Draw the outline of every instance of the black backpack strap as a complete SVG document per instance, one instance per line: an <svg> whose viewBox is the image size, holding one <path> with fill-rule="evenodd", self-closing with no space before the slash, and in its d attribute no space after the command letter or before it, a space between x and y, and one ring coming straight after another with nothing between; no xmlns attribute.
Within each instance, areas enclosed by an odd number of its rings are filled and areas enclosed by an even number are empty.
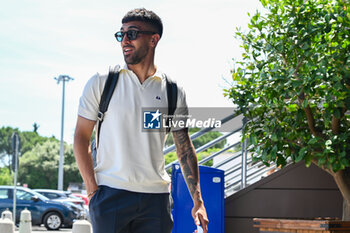
<svg viewBox="0 0 350 233"><path fill-rule="evenodd" d="M168 77L164 74L166 82L167 91L168 107L168 115L170 116L174 115L177 106L178 88L176 82L173 81L167 78ZM172 117L168 117L166 122L168 127L172 118ZM170 131L170 127L167 128L167 133L171 132Z"/></svg>
<svg viewBox="0 0 350 233"><path fill-rule="evenodd" d="M118 81L119 75L119 71L112 71L110 70L102 93L100 102L99 107L98 118L97 137L96 143L98 144L100 132L100 128L102 124L104 116L104 114L107 110L111 99Z"/></svg>

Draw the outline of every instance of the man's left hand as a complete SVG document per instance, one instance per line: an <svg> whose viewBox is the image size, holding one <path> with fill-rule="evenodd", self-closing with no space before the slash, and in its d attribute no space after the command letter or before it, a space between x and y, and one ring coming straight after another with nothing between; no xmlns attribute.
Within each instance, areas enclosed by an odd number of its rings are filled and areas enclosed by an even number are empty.
<svg viewBox="0 0 350 233"><path fill-rule="evenodd" d="M192 210L192 215L195 223L198 227L199 225L202 227L203 231L203 233L207 233L208 231L208 227L209 219L208 221L206 210L203 203L198 203L200 204L195 204Z"/></svg>

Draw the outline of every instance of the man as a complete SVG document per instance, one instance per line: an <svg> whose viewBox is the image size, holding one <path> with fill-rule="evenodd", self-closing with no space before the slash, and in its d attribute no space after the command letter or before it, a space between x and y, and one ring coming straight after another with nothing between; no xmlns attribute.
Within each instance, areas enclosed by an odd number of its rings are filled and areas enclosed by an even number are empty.
<svg viewBox="0 0 350 233"><path fill-rule="evenodd" d="M119 72L119 79L101 127L99 140L97 165L94 169L91 154L89 148L90 140L97 118L99 103L107 76L97 74L91 78L85 87L80 102L74 140L74 149L76 160L90 199L90 211L94 233L170 233L172 228L171 205L169 199L169 184L170 180L164 168L164 157L162 151L167 132L156 132L148 133L142 131L142 107L168 108L165 77L157 68L154 63L155 49L162 35L163 29L161 19L154 13L143 8L133 10L127 13L122 20L122 27L115 35L121 45L126 65ZM202 225L203 232L207 232L208 219L201 194L197 158L187 129L172 127L172 132L177 149L177 153L184 176L194 203L192 214L196 225ZM185 114L187 107L184 92L179 87L178 92L177 107L175 114Z"/></svg>

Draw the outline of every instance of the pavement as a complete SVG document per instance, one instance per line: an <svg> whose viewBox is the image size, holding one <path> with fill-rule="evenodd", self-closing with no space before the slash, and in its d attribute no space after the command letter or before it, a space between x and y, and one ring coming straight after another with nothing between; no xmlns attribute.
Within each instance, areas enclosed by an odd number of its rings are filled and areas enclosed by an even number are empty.
<svg viewBox="0 0 350 233"><path fill-rule="evenodd" d="M72 233L72 229L70 228L62 228L58 230L60 231L49 231L43 226L40 227L36 226L32 226L32 233ZM15 233L18 233L19 231L19 230L16 226Z"/></svg>

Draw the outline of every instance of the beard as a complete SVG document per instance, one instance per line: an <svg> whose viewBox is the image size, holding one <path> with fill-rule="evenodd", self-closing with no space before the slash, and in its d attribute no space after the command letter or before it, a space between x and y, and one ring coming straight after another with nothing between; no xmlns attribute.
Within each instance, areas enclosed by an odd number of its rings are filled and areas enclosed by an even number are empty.
<svg viewBox="0 0 350 233"><path fill-rule="evenodd" d="M147 46L143 46L138 49L133 51L133 53L128 55L124 55L124 59L126 64L130 65L134 65L139 63L144 60L144 59L147 55L149 50L149 47Z"/></svg>

